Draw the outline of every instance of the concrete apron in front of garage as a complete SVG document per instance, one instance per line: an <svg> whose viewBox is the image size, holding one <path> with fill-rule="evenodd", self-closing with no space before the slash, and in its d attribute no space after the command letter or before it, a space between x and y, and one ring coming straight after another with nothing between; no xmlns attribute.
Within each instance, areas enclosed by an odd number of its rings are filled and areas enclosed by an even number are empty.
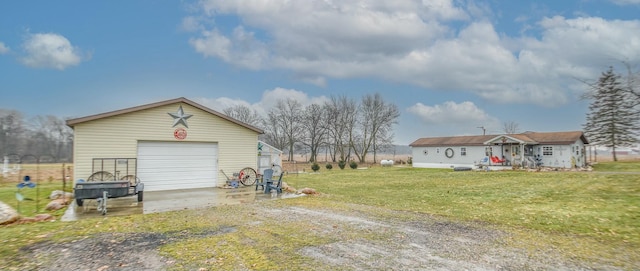
<svg viewBox="0 0 640 271"><path fill-rule="evenodd" d="M254 186L236 188L229 189L217 188L204 188L161 191L145 191L143 195L143 201L138 203L136 195L127 197L111 198L107 199L107 212L106 216L120 216L134 214L146 214L191 209L197 209L223 205L247 203L263 200L277 199L283 197L289 197L292 195L284 194L277 195L274 193L266 194L261 190L256 191ZM69 206L61 219L63 221L74 221L79 219L103 217L97 209L97 200L84 200L83 206L77 206L75 200Z"/></svg>

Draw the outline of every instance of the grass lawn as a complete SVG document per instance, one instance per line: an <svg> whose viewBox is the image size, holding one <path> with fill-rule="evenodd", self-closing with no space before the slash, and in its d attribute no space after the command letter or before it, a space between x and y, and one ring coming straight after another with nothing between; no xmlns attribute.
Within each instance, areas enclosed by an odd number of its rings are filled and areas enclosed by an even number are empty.
<svg viewBox="0 0 640 271"><path fill-rule="evenodd" d="M20 189L17 187L18 181L6 182L0 183L0 200L16 209L23 217L32 217L36 214L49 212L45 210L46 205L51 201L49 197L54 190L63 190L63 186L61 181L57 181L47 182L49 181L40 182L33 188L25 187ZM65 191L72 192L71 184L66 184ZM17 193L23 196L24 200L22 201L18 201ZM51 214L63 214L64 210Z"/></svg>
<svg viewBox="0 0 640 271"><path fill-rule="evenodd" d="M634 161L619 161L617 162L610 162L598 163L594 165L593 166L594 170L601 172L609 171L612 172L639 172L640 170L640 162Z"/></svg>
<svg viewBox="0 0 640 271"><path fill-rule="evenodd" d="M332 200L378 206L392 209L414 211L439 215L459 220L483 221L498 225L522 227L538 230L589 236L609 241L640 242L640 174L608 174L569 172L524 172L520 171L486 172L454 172L450 170L417 169L411 168L376 168L365 170L335 170L309 176L301 176L290 181L295 187L311 187L330 195Z"/></svg>
<svg viewBox="0 0 640 271"><path fill-rule="evenodd" d="M322 196L281 200L276 204L319 206L329 209L346 209L352 203L389 209L436 215L455 221L478 221L514 233L514 245L533 250L552 245L571 257L609 259L611 263L625 267L625 261L640 263L640 173L634 174L629 172L640 172L640 162L620 162L616 163L600 163L594 168L607 173L589 172L526 172L522 171L486 172L455 172L450 170L418 169L408 167L332 170L321 169L319 173L288 175L283 179L295 188L311 187L322 193ZM204 229L215 226L220 222L198 218L198 212L171 212L165 213L72 222L51 222L22 225L2 226L0 232L0 267L8 265L8 259L18 254L19 247L38 241L66 239L101 232L128 232L132 231L165 232L197 228ZM15 184L0 186L0 200L15 206ZM241 213L241 206L216 207L216 213ZM189 225L173 223L178 215L180 221L190 221ZM43 185L42 190L52 189L47 194L53 189ZM242 249L232 246L231 251ZM623 171L616 174L610 171ZM180 258L178 254L171 255Z"/></svg>
<svg viewBox="0 0 640 271"><path fill-rule="evenodd" d="M401 168L380 168L361 170L326 171L292 180L295 187L312 187L330 195L330 201L358 203L392 209L429 213L455 220L485 222L518 234L521 239L530 240L528 249L537 249L539 244L553 244L573 255L602 258L631 257L640 262L640 182L640 163L627 163L622 166L605 163L599 165L608 173L588 172L524 172L520 171L488 172L455 172L448 170ZM609 173L623 167L623 173ZM637 174L628 174L634 170Z"/></svg>

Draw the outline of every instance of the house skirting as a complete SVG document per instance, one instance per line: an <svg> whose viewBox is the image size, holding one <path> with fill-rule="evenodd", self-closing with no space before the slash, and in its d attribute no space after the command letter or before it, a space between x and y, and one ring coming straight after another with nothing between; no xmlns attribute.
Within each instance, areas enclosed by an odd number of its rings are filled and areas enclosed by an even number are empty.
<svg viewBox="0 0 640 271"><path fill-rule="evenodd" d="M452 169L458 167L467 167L473 170L487 170L491 171L502 170L512 170L513 168L512 166L490 165L484 165L480 166L472 164L463 164L441 163L413 163L413 167L418 168L443 168Z"/></svg>
<svg viewBox="0 0 640 271"><path fill-rule="evenodd" d="M417 163L413 162L413 167L420 168L452 168L450 169L457 167L469 167L473 169L477 169L478 167L472 164L468 164L448 163Z"/></svg>

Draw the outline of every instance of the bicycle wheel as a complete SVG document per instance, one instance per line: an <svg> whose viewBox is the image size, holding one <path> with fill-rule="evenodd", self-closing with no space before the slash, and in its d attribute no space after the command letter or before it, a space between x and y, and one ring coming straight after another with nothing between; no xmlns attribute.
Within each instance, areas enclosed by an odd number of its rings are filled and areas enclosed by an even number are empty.
<svg viewBox="0 0 640 271"><path fill-rule="evenodd" d="M275 164L272 166L273 172L273 176L281 176L279 175L283 174L283 172L282 167L279 165Z"/></svg>
<svg viewBox="0 0 640 271"><path fill-rule="evenodd" d="M94 173L86 180L89 182L96 182L113 181L115 180L114 175L106 171L99 171Z"/></svg>
<svg viewBox="0 0 640 271"><path fill-rule="evenodd" d="M255 170L249 167L245 168L243 168L239 173L239 178L241 183L246 186L250 186L255 184L257 178L257 174Z"/></svg>

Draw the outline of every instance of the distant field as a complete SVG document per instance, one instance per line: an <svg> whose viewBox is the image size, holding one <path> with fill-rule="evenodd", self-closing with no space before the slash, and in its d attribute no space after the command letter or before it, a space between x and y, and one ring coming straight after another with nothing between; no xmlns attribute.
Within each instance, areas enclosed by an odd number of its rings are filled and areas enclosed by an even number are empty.
<svg viewBox="0 0 640 271"><path fill-rule="evenodd" d="M73 180L73 164L51 163L53 164L24 164L20 165L14 164L9 164L9 172L4 176L0 173L0 183L7 182L14 183L21 182L25 176L29 176L34 181L62 181L63 176L67 176L69 180Z"/></svg>
<svg viewBox="0 0 640 271"><path fill-rule="evenodd" d="M590 161L593 163L604 162L613 162L613 158L611 154L608 154L604 155L599 155L596 157L591 157ZM640 155L629 155L623 154L625 155L617 155L617 157L618 161L631 161L640 162Z"/></svg>

